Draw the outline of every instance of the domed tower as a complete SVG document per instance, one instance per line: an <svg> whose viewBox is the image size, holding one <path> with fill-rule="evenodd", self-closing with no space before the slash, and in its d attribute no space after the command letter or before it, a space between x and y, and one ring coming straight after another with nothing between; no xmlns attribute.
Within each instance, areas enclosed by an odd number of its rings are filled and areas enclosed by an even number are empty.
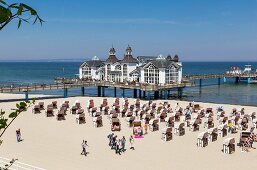
<svg viewBox="0 0 257 170"><path fill-rule="evenodd" d="M132 55L132 48L128 45L127 49L126 50L126 55Z"/></svg>
<svg viewBox="0 0 257 170"><path fill-rule="evenodd" d="M176 54L173 59L174 62L179 62L179 58L177 54Z"/></svg>
<svg viewBox="0 0 257 170"><path fill-rule="evenodd" d="M117 57L116 56L116 51L113 46L112 48L110 48L109 52L109 56L106 61L106 63L111 63L112 64L118 61Z"/></svg>
<svg viewBox="0 0 257 170"><path fill-rule="evenodd" d="M120 62L123 63L138 63L137 59L133 58L132 53L132 48L128 45L127 49L126 47L126 52L122 61Z"/></svg>
<svg viewBox="0 0 257 170"><path fill-rule="evenodd" d="M166 60L171 61L172 59L171 55L169 54L166 58Z"/></svg>
<svg viewBox="0 0 257 170"><path fill-rule="evenodd" d="M110 47L109 54L110 55L116 55L116 51L113 46L111 49Z"/></svg>

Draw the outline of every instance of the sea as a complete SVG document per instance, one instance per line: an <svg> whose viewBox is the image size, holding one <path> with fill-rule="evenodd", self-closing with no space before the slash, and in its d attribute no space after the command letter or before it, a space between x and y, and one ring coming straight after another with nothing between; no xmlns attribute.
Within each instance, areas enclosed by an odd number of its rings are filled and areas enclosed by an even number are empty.
<svg viewBox="0 0 257 170"><path fill-rule="evenodd" d="M83 62L67 62L51 61L49 62L0 62L0 86L23 85L38 83L54 83L54 79L57 77L75 77L79 72L79 67ZM221 81L221 85L219 87L217 79L205 80L202 81L202 88L199 87L199 81L196 81L194 87L186 88L183 91L183 96L181 100L200 102L208 102L212 103L246 105L257 106L257 84L248 84L241 82L236 84L234 78L228 78L226 82ZM253 68L257 68L257 62L183 62L183 74L189 75L192 74L204 74L223 73L233 66L237 66L243 69L246 64L250 64ZM63 96L63 90L49 90L47 91L42 91L30 92L30 94L39 94ZM90 88L86 88L85 95L90 96L97 96L97 90L94 86ZM80 89L70 89L68 93L69 96L78 96L82 93ZM110 97L114 96L112 87L105 90L105 95ZM177 99L177 89L172 89L170 99ZM125 90L125 97L132 97L133 93L132 90ZM122 90L118 90L117 95L122 97ZM152 98L154 94L150 94L150 98Z"/></svg>

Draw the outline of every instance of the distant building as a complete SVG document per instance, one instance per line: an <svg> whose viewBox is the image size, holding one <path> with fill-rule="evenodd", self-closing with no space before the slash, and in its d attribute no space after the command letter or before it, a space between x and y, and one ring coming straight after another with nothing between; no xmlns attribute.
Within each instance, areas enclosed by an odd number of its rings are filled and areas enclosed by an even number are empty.
<svg viewBox="0 0 257 170"><path fill-rule="evenodd" d="M86 61L81 65L79 71L80 79L88 79L103 80L113 82L117 82L134 81L142 83L155 84L165 84L180 83L182 79L182 64L179 60L179 58L176 54L173 58L169 55L165 57L161 55L157 56L139 56L135 59L132 55L132 50L130 46L128 46L125 52L123 59L119 60L116 56L116 52L113 47L109 50L109 54L108 58L104 61L95 56L92 60Z"/></svg>

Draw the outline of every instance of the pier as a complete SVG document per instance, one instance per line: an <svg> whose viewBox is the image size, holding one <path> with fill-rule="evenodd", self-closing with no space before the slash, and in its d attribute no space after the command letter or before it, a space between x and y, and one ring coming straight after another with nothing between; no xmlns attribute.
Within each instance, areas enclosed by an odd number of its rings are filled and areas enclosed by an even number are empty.
<svg viewBox="0 0 257 170"><path fill-rule="evenodd" d="M167 99L170 94L170 91L176 89L178 98L182 98L183 94L183 89L186 87L190 88L195 86L195 81L199 81L199 85L201 89L202 84L202 80L211 79L217 79L218 81L217 85L221 85L221 80L226 83L227 78L234 78L236 84L242 79L255 79L257 76L257 74L250 74L245 75L241 74L240 75L230 74L204 74L200 75L187 75L183 76L183 81L180 83L176 83L163 85L159 85L155 84L155 85L143 83L129 82L128 83L118 82L98 81L92 80L83 80L76 78L56 78L55 83L51 84L33 84L14 86L0 87L0 93L21 93L21 92L25 94L25 100L29 100L29 92L36 91L52 90L63 89L63 97L66 98L68 97L68 90L74 88L81 88L81 96L85 96L85 87L97 87L97 95L100 97L105 97L105 88L113 88L113 96L116 97L117 95L117 88L122 90L122 97L126 96L125 95L125 90L128 89L134 90L131 97L138 98L150 98L150 93L154 92L154 99L163 99L161 98Z"/></svg>

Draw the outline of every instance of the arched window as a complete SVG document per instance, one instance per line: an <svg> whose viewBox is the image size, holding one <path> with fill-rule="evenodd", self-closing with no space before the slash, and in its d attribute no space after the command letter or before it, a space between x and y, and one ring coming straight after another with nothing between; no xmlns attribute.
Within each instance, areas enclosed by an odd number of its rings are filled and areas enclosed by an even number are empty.
<svg viewBox="0 0 257 170"><path fill-rule="evenodd" d="M152 65L149 65L148 67L144 69L144 79L146 83L153 84L159 84L159 69Z"/></svg>
<svg viewBox="0 0 257 170"><path fill-rule="evenodd" d="M116 71L120 71L121 69L121 65L116 65L115 68Z"/></svg>
<svg viewBox="0 0 257 170"><path fill-rule="evenodd" d="M91 67L85 66L82 68L82 71L83 77L90 77L91 75Z"/></svg>
<svg viewBox="0 0 257 170"><path fill-rule="evenodd" d="M107 66L107 72L111 71L111 65L109 63Z"/></svg>
<svg viewBox="0 0 257 170"><path fill-rule="evenodd" d="M173 66L168 67L165 71L165 82L166 84L170 84L174 83L178 81L178 70Z"/></svg>
<svg viewBox="0 0 257 170"><path fill-rule="evenodd" d="M123 76L126 77L127 77L127 73L128 75L127 70L127 65L125 63L123 66Z"/></svg>

